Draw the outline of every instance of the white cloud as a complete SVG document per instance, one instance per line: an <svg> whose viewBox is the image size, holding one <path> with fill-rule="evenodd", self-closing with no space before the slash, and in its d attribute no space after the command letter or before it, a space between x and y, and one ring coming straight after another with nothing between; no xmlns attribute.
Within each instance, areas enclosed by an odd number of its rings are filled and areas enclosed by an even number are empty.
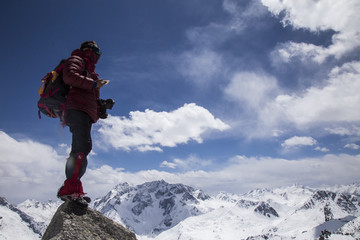
<svg viewBox="0 0 360 240"><path fill-rule="evenodd" d="M100 138L101 145L110 145L116 149L146 151L162 151L161 147L174 147L180 144L184 144L191 140L202 143L202 134L208 131L213 130L225 131L229 126L214 116L206 109L193 103L183 106L171 112L156 112L148 109L143 112L138 111L130 112L130 118L110 116L105 120L100 121L98 132L100 133Z"/></svg>
<svg viewBox="0 0 360 240"><path fill-rule="evenodd" d="M277 86L276 79L262 74L239 73L224 90L224 94L243 108L249 108L247 115L250 119L242 131L252 137L265 137L274 136L273 132L285 133L294 128L298 130L309 129L315 127L323 129L333 134L350 135L355 135L359 136L360 129L357 123L360 121L360 111L358 111L360 103L360 62L351 62L335 68L330 73L323 86L317 87L311 87L300 93L286 94L281 94L281 89ZM246 117L242 115L242 120Z"/></svg>
<svg viewBox="0 0 360 240"><path fill-rule="evenodd" d="M279 121L283 121L282 116L283 113L268 107L281 91L277 83L277 79L272 76L264 73L250 72L236 72L228 84L223 90L226 99L236 104L237 108L235 108L233 112L240 111L235 116L233 120L232 126L234 126L234 131L239 131L249 138L259 138L271 136L278 136L283 133L283 129L281 129L276 125L286 126L279 124Z"/></svg>
<svg viewBox="0 0 360 240"><path fill-rule="evenodd" d="M187 159L183 159L175 158L170 162L166 161L163 161L160 166L161 167L166 167L174 169L179 169L185 171L194 170L203 169L207 167L212 165L212 161L210 160L205 160L201 159L194 155L190 155Z"/></svg>
<svg viewBox="0 0 360 240"><path fill-rule="evenodd" d="M160 166L162 168L168 168L175 169L177 167L177 163L174 162L176 161L171 162L165 161L163 161Z"/></svg>
<svg viewBox="0 0 360 240"><path fill-rule="evenodd" d="M332 134L340 135L341 136L352 135L356 136L360 136L360 126L357 124L351 124L347 126L333 127L335 128L328 127L330 128L325 128L325 130Z"/></svg>
<svg viewBox="0 0 360 240"><path fill-rule="evenodd" d="M216 173L220 177L213 177L221 184L225 187L226 179L228 180L229 188L234 188L237 182L239 189L244 189L248 187L249 189L289 185L297 183L309 186L318 186L324 184L336 184L336 182L351 183L360 179L357 172L360 170L360 155L354 156L345 154L335 155L329 154L319 158L305 158L297 160L263 157L259 158L239 156L233 159L232 164ZM231 192L235 192L233 189Z"/></svg>
<svg viewBox="0 0 360 240"><path fill-rule="evenodd" d="M164 171L152 170L139 171L134 173L124 171L124 169L118 168L115 169L108 165L104 165L98 168L88 169L82 180L84 188L88 195L94 197L100 197L104 195L109 191L115 186L120 183L126 182L132 185L136 185L141 184L145 182L154 181L163 179L172 183L181 183L181 177L177 176L176 174L170 173Z"/></svg>
<svg viewBox="0 0 360 240"><path fill-rule="evenodd" d="M359 136L360 132L358 124L360 120L360 113L359 109L360 101L360 62L350 62L338 67L333 68L322 86L313 86L300 93L283 94L275 78L264 73L246 72L238 72L224 89L224 94L227 99L236 103L240 110L247 110L242 112L239 118L237 114L232 125L235 129L240 129L243 134L250 138L259 138L277 136L295 128L298 130L310 129L314 127L324 130L333 134L348 135L354 135Z"/></svg>
<svg viewBox="0 0 360 240"><path fill-rule="evenodd" d="M64 169L65 167L66 156L59 155L52 147L30 140L16 140L8 135L4 132L0 131L0 183L1 195L13 200L23 199L24 197L45 200L50 196L55 196L58 189L63 182L65 177Z"/></svg>
<svg viewBox="0 0 360 240"><path fill-rule="evenodd" d="M312 44L289 42L280 46L276 51L286 62L291 58L297 56L303 59L312 59L320 63L324 61L329 56L334 56L339 58L360 45L360 29L358 23L360 20L360 16L358 13L360 10L360 3L356 0L340 0L335 2L331 0L323 0L319 1L307 0L300 1L282 0L260 0L264 5L268 7L269 11L278 16L285 13L282 21L284 25L291 25L296 29L303 28L314 32L332 29L336 32L333 37L332 44L328 47L317 46Z"/></svg>
<svg viewBox="0 0 360 240"><path fill-rule="evenodd" d="M202 87L209 81L217 80L219 75L223 70L224 66L222 57L220 53L213 51L209 49L193 49L195 50L188 51L181 54L177 59L176 65L178 69L186 78L186 79L191 81L196 84L200 85Z"/></svg>
<svg viewBox="0 0 360 240"><path fill-rule="evenodd" d="M323 87L311 87L305 91L302 95L279 95L273 103L274 111L279 111L284 112L287 119L299 126L313 123L332 122L352 122L360 120L360 113L358 109L360 102L360 95L358 94L360 91L360 62L350 62L352 63L347 63L340 67L337 67L332 70L326 85Z"/></svg>
<svg viewBox="0 0 360 240"><path fill-rule="evenodd" d="M323 62L327 55L324 55L326 50L324 47L314 45L314 44L303 43L287 42L288 43L283 43L278 45L271 54L272 59L274 63L283 64L280 62L284 62L289 63L294 58L298 58L302 61L304 62L308 60L308 59L312 59L315 61L320 63Z"/></svg>
<svg viewBox="0 0 360 240"><path fill-rule="evenodd" d="M84 176L84 183L89 192L93 196L100 196L106 193L105 188L109 190L118 183L126 181L131 184L139 184L149 181L159 180L163 179L170 183L182 183L202 189L210 194L215 194L221 191L225 191L235 193L242 193L257 188L270 188L291 185L295 183L306 185L312 187L318 187L324 185L345 184L349 184L360 180L359 176L360 166L360 155L354 156L345 154L335 155L329 154L319 158L305 158L297 160L292 160L267 157L254 157L236 156L229 161L225 167L210 171L199 170L174 173L154 170L142 171L133 173L120 171L107 166L106 169L95 169L87 172L86 180Z"/></svg>
<svg viewBox="0 0 360 240"><path fill-rule="evenodd" d="M325 130L332 134L341 135L339 136L351 135L351 131L347 128L343 127L338 127L334 128L326 128Z"/></svg>
<svg viewBox="0 0 360 240"><path fill-rule="evenodd" d="M264 105L267 102L275 97L279 90L278 88L276 79L274 77L263 74L256 73L252 72L239 72L232 78L230 82L224 90L225 95L230 99L236 101L240 102L240 104L250 107L252 111L258 112Z"/></svg>
<svg viewBox="0 0 360 240"><path fill-rule="evenodd" d="M355 150L356 150L360 149L360 146L356 144L352 143L353 144L347 144L343 147L345 148L349 148Z"/></svg>
<svg viewBox="0 0 360 240"><path fill-rule="evenodd" d="M239 4L239 1L233 0L223 0L223 10L229 14L229 18L225 21L219 22L210 22L207 26L194 27L186 31L186 35L189 41L196 47L202 49L215 49L219 46L225 43L227 40L235 35L239 35L247 28L252 28L257 22L256 20L261 18L267 13L267 9L258 1L249 1L244 7L244 4Z"/></svg>
<svg viewBox="0 0 360 240"><path fill-rule="evenodd" d="M205 167L210 162L191 155L188 159L171 161L175 164L184 164L186 171L174 173L170 173L165 171L151 170L135 172L127 172L121 168L115 168L105 165L98 168L88 168L86 173L82 179L84 190L93 198L102 196L118 184L124 182L131 184L141 184L145 182L163 179L170 183L181 183L200 188L211 194L226 191L236 193L243 193L251 189L267 187L269 188L297 183L314 187L326 184L348 184L359 180L360 162L360 155L353 156L345 154L334 155L330 154L319 158L308 158L293 160L265 157L254 157L236 156L220 167L210 171L204 171L199 167L195 170L188 169L198 162L202 163ZM0 131L0 183L1 195L6 197L11 202L19 202L31 197L41 201L49 199L55 199L56 191L63 181L64 173L65 156L61 156L49 146L29 140L17 140Z"/></svg>
<svg viewBox="0 0 360 240"><path fill-rule="evenodd" d="M302 92L288 92L280 87L274 77L265 73L249 72L239 72L230 54L219 50L227 40L236 37L241 37L242 32L251 25L255 18L264 16L264 9L278 16L283 16L282 21L284 25L291 26L296 29L308 29L316 34L320 31L334 30L332 42L329 46L318 46L310 43L300 42L287 42L279 44L273 52L272 56L283 61L290 61L295 57L307 62L311 59L320 63L330 56L341 57L360 46L360 28L356 22L360 22L360 2L356 0L342 0L335 2L331 0L314 1L310 0L299 1L283 0L271 0L251 1L248 5L240 4L231 0L223 0L223 8L230 16L227 21L194 28L187 31L187 37L194 48L180 55L179 67L184 76L201 86L206 82L222 79L230 82L223 88L226 99L238 103L238 107L231 113L235 127L243 134L250 138L276 136L280 133L288 133L295 128L298 130L321 126L328 129L337 129L341 127L350 131L343 125L360 121L360 113L357 109L360 103L360 62L350 62L333 69L328 79L314 79L314 82L320 82L324 84L311 87ZM232 113L238 110L238 114Z"/></svg>
<svg viewBox="0 0 360 240"><path fill-rule="evenodd" d="M258 1L249 1L245 7L243 3L239 4L239 1L233 0L223 0L223 9L230 14L231 18L229 22L226 24L226 28L235 33L239 34L247 28L256 26L257 20L263 17L267 13L267 9Z"/></svg>
<svg viewBox="0 0 360 240"><path fill-rule="evenodd" d="M198 27L194 27L186 31L186 36L190 43L192 43L196 48L203 49L211 49L219 45L223 44L223 42L227 40L231 35L231 29L226 25L221 24L217 23L210 23L206 26Z"/></svg>
<svg viewBox="0 0 360 240"><path fill-rule="evenodd" d="M281 145L282 147L286 148L290 148L300 146L312 146L318 143L317 142L317 141L311 137L302 137L294 136L284 141Z"/></svg>
<svg viewBox="0 0 360 240"><path fill-rule="evenodd" d="M316 147L315 150L318 151L325 152L329 152L330 150L329 149L325 147L321 148L322 147Z"/></svg>

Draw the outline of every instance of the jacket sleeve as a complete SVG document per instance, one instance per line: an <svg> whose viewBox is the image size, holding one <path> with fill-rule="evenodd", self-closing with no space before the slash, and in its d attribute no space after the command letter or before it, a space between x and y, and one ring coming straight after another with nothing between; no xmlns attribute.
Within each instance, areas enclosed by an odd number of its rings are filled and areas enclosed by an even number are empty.
<svg viewBox="0 0 360 240"><path fill-rule="evenodd" d="M73 87L89 90L93 89L93 88L95 81L94 79L87 77L82 74L84 69L84 60L78 56L71 56L66 62L64 66L63 75L63 79L65 83Z"/></svg>

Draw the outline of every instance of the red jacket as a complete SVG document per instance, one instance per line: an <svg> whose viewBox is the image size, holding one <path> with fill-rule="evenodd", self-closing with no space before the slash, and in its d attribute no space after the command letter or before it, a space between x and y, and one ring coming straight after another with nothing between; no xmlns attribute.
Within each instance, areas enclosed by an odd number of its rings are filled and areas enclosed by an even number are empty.
<svg viewBox="0 0 360 240"><path fill-rule="evenodd" d="M96 80L99 78L95 71L95 65L98 59L92 60L91 56L87 56L84 51L78 49L73 51L71 57L67 59L67 60L64 66L63 75L63 79L66 84L70 85L70 89L68 95L67 94L66 107L68 109L74 109L86 112L93 120L95 122L99 119L98 108L98 100L100 96L99 88L94 88Z"/></svg>

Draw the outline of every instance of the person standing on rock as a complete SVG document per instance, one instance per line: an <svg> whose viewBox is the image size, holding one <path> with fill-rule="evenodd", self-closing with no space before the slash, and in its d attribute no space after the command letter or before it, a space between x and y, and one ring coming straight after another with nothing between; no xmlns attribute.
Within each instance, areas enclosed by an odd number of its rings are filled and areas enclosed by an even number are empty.
<svg viewBox="0 0 360 240"><path fill-rule="evenodd" d="M70 155L67 160L65 169L66 179L58 191L57 197L65 201L69 199L75 200L80 199L90 201L90 198L86 198L80 179L85 173L87 165L87 156L90 152L92 148L91 130L92 124L96 123L99 118L101 106L100 95L100 88L109 82L108 81L100 79L95 71L95 67L101 55L100 49L95 41L87 41L82 43L80 48L73 51L70 57L66 61L63 71L63 79L66 84L70 86L70 89L66 99L66 104L65 123L69 128L72 135L72 142Z"/></svg>

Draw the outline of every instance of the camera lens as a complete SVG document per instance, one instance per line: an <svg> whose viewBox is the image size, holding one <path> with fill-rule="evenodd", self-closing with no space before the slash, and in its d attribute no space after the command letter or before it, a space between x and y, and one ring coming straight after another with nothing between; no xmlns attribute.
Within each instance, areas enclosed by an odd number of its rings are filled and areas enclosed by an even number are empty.
<svg viewBox="0 0 360 240"><path fill-rule="evenodd" d="M113 99L106 99L105 101L105 105L106 109L110 109L111 110L114 104L115 103Z"/></svg>

